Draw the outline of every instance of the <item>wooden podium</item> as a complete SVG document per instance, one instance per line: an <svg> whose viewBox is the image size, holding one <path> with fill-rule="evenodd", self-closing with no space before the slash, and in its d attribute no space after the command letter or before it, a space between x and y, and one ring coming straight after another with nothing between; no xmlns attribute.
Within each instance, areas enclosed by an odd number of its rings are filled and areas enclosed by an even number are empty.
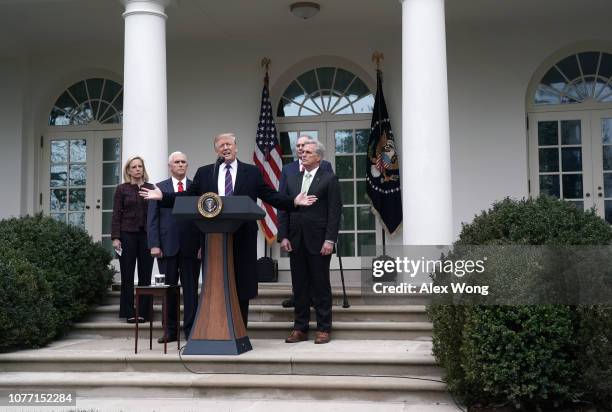
<svg viewBox="0 0 612 412"><path fill-rule="evenodd" d="M252 349L241 314L238 300L234 270L233 249L233 234L243 222L250 220L258 220L265 217L265 213L249 196L235 196L221 197L223 205L221 212L215 217L205 218L198 212L198 196L182 196L176 197L173 213L177 218L191 220L206 237L205 249L202 250L202 288L195 320L184 353L186 355L238 355ZM255 267L252 274L255 276Z"/></svg>

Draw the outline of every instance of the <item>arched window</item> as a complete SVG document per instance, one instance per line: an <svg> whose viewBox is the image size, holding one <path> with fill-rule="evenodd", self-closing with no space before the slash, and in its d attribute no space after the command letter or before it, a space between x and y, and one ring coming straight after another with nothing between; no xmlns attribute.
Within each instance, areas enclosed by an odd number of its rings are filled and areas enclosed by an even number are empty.
<svg viewBox="0 0 612 412"><path fill-rule="evenodd" d="M78 82L67 88L56 101L49 115L49 126L85 125L94 120L102 124L122 124L123 105L122 86L112 80L101 78L90 78Z"/></svg>
<svg viewBox="0 0 612 412"><path fill-rule="evenodd" d="M534 105L539 105L580 103L588 101L605 102L612 102L612 55L604 52L587 51L571 55L555 63L542 78L536 89L533 101Z"/></svg>
<svg viewBox="0 0 612 412"><path fill-rule="evenodd" d="M292 81L284 92L279 102L277 113L277 117L296 116L316 116L327 112L333 115L348 114L373 113L374 97L364 82L354 74L344 69L335 67L320 67L305 72Z"/></svg>

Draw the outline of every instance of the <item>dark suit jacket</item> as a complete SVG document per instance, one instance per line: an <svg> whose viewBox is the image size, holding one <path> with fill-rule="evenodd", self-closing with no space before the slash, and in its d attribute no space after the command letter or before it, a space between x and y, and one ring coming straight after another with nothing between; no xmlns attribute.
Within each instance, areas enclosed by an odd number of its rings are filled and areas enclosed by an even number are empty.
<svg viewBox="0 0 612 412"><path fill-rule="evenodd" d="M288 176L300 175L299 164L299 160L296 160L283 166L279 183L279 192L284 193ZM288 221L287 212L279 210L278 212L279 230L277 238L278 243L282 241L282 239L287 238L288 231ZM319 167L322 170L333 173L333 169L330 162L322 160ZM282 233L285 236L281 236Z"/></svg>
<svg viewBox="0 0 612 412"><path fill-rule="evenodd" d="M319 200L309 207L300 207L288 213L288 232L287 237L290 241L294 250L304 246L309 254L319 254L325 240L336 242L338 235L342 205L339 182L336 176L331 172L319 168L314 176L308 191L308 195L315 195ZM288 177L284 193L293 198L300 193L302 183L303 173Z"/></svg>
<svg viewBox="0 0 612 412"><path fill-rule="evenodd" d="M257 258L257 236L258 226L256 221L249 221L241 225L234 235L234 267L236 278L238 295L240 300L253 299L257 294L258 282L255 270ZM293 199L276 191L266 184L259 169L255 166L238 161L234 195L249 196L254 202L258 198L278 209L294 209ZM184 194L198 196L207 192L213 192L218 193L216 164L211 164L199 168L194 176L192 184ZM164 197L161 205L172 205L176 194L164 192Z"/></svg>
<svg viewBox="0 0 612 412"><path fill-rule="evenodd" d="M199 247L199 232L195 226L189 221L182 221L178 222L173 215L171 207L163 207L156 201L150 201L148 207L148 248L158 247L162 249L163 257L169 257L177 255L180 249L184 256L195 258ZM171 178L170 178L156 184L164 192L175 192ZM192 183L191 179L187 179L186 190L188 190Z"/></svg>

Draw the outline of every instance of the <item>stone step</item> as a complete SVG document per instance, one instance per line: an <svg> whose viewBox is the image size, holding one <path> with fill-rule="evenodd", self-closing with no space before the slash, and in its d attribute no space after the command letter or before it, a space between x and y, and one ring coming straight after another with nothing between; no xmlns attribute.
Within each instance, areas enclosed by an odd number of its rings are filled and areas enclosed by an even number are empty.
<svg viewBox="0 0 612 412"><path fill-rule="evenodd" d="M333 307L333 321L354 322L427 322L426 306L422 305L353 305L347 309L337 305ZM274 322L275 321L288 322L293 320L293 308L284 308L279 304L274 305L250 305L249 316L250 321ZM102 305L95 308L82 320L86 322L111 321L118 321L119 305ZM154 320L161 320L161 304L154 306ZM314 310L311 308L311 316L314 320ZM181 313L183 308L181 304Z"/></svg>
<svg viewBox="0 0 612 412"><path fill-rule="evenodd" d="M43 349L0 354L0 372L129 372L188 373L192 371L199 373L227 373L303 375L426 376L442 376L442 371L431 354L431 342L423 341L350 341L334 340L326 345L314 345L312 341L286 345L282 340L252 339L253 350L238 356L205 355L180 357L176 343L168 344L168 354L163 354L163 345L154 341L153 350L149 350L147 341L139 342L139 352L134 354L134 339L115 338L111 339L65 339Z"/></svg>
<svg viewBox="0 0 612 412"><path fill-rule="evenodd" d="M431 301L431 296L427 294L415 294L407 296L403 295L396 296L363 294L360 288L351 287L347 289L346 293L348 302L351 306L356 305L428 305ZM277 287L266 284L265 288L260 286L259 292L257 297L251 300L251 305L279 305L284 300L292 296L290 285L280 284ZM106 305L114 305L119 304L120 291L113 290L108 293L103 302ZM344 302L342 288L332 288L332 301L335 306L342 306ZM182 288L181 290L181 302L182 300Z"/></svg>
<svg viewBox="0 0 612 412"><path fill-rule="evenodd" d="M334 339L385 340L408 339L430 340L433 326L430 322L333 322L332 335ZM125 338L134 336L134 325L123 322L86 322L76 323L69 334L70 337L77 338L100 337L110 338L121 337ZM255 322L249 322L248 334L251 339L284 339L292 328L293 322ZM148 337L148 324L140 324L140 338ZM161 322L153 322L154 336L161 336ZM310 326L311 331L316 330L316 323L311 321Z"/></svg>
<svg viewBox="0 0 612 412"><path fill-rule="evenodd" d="M0 390L7 391L24 390L41 392L50 391L75 391L77 399L90 397L161 398L186 398L257 399L317 400L321 399L348 400L419 402L437 402L452 404L445 384L439 381L438 377L420 377L416 379L409 377L335 376L296 375L242 374L202 374L138 372L8 372L0 375Z"/></svg>

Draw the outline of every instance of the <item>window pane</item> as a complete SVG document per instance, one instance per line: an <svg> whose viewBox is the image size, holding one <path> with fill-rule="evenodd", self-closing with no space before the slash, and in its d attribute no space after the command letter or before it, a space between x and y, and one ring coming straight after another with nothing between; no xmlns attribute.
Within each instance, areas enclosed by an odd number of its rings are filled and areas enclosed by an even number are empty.
<svg viewBox="0 0 612 412"><path fill-rule="evenodd" d="M362 80L356 77L355 80L348 89L346 93L348 96L350 101L355 101L360 98L370 93L370 91Z"/></svg>
<svg viewBox="0 0 612 412"><path fill-rule="evenodd" d="M356 158L356 177L359 178L365 178L366 176L366 167L370 167L367 163L367 156L365 155L357 155Z"/></svg>
<svg viewBox="0 0 612 412"><path fill-rule="evenodd" d="M585 52L578 54L583 73L584 74L596 74L600 53L598 52Z"/></svg>
<svg viewBox="0 0 612 412"><path fill-rule="evenodd" d="M335 90L342 94L346 90L348 86L355 76L351 73L343 69L339 68L337 70L334 86Z"/></svg>
<svg viewBox="0 0 612 412"><path fill-rule="evenodd" d="M310 94L318 90L319 88L315 77L314 70L311 70L299 76L298 79L299 83L303 86L307 93Z"/></svg>
<svg viewBox="0 0 612 412"><path fill-rule="evenodd" d="M562 171L582 171L581 147L573 147L571 148L562 148Z"/></svg>
<svg viewBox="0 0 612 412"><path fill-rule="evenodd" d="M119 163L103 163L103 185L107 186L110 185L115 185L119 184L120 180L120 174L121 168Z"/></svg>
<svg viewBox="0 0 612 412"><path fill-rule="evenodd" d="M371 210L369 206L361 207L357 207L357 230L375 230L375 217Z"/></svg>
<svg viewBox="0 0 612 412"><path fill-rule="evenodd" d="M112 219L112 212L103 212L102 215L102 234L109 234L111 233Z"/></svg>
<svg viewBox="0 0 612 412"><path fill-rule="evenodd" d="M322 68L318 68L317 71L320 87L323 89L331 89L335 69L331 67L326 67Z"/></svg>
<svg viewBox="0 0 612 412"><path fill-rule="evenodd" d="M87 165L70 165L70 186L86 186L87 169Z"/></svg>
<svg viewBox="0 0 612 412"><path fill-rule="evenodd" d="M367 153L367 147L370 133L370 129L356 129L355 132L355 147L356 145L355 152L358 153Z"/></svg>
<svg viewBox="0 0 612 412"><path fill-rule="evenodd" d="M67 202L67 191L63 189L54 189L50 191L50 211L53 212L65 211Z"/></svg>
<svg viewBox="0 0 612 412"><path fill-rule="evenodd" d="M582 174L573 174L569 175L565 174L567 175L563 175L563 199L575 199L583 197Z"/></svg>
<svg viewBox="0 0 612 412"><path fill-rule="evenodd" d="M51 142L51 163L64 163L68 162L68 140L55 140Z"/></svg>
<svg viewBox="0 0 612 412"><path fill-rule="evenodd" d="M55 104L58 108L63 109L65 112L70 113L73 111L76 104L70 95L66 92L64 92L58 99Z"/></svg>
<svg viewBox="0 0 612 412"><path fill-rule="evenodd" d="M558 149L554 148L552 149L539 149L539 172L555 172L559 171Z"/></svg>
<svg viewBox="0 0 612 412"><path fill-rule="evenodd" d="M56 107L54 107L51 111L49 118L49 125L56 126L58 126L69 125L71 120L69 115L63 111Z"/></svg>
<svg viewBox="0 0 612 412"><path fill-rule="evenodd" d="M68 223L72 224L73 225L84 229L85 227L85 213L69 213L68 216Z"/></svg>
<svg viewBox="0 0 612 412"><path fill-rule="evenodd" d="M64 213L51 213L50 216L54 219L65 223L66 221L66 214Z"/></svg>
<svg viewBox="0 0 612 412"><path fill-rule="evenodd" d="M102 201L102 206L103 210L112 210L113 206L114 195L115 191L115 187L109 187L107 188L103 188Z"/></svg>
<svg viewBox="0 0 612 412"><path fill-rule="evenodd" d="M567 120L565 121L561 121L561 140L563 145L568 145L581 144L581 120Z"/></svg>
<svg viewBox="0 0 612 412"><path fill-rule="evenodd" d="M355 233L340 233L338 237L337 248L340 256L355 256Z"/></svg>
<svg viewBox="0 0 612 412"><path fill-rule="evenodd" d="M105 80L103 95L102 96L103 100L109 103L113 102L121 90L122 86L117 83L108 79Z"/></svg>
<svg viewBox="0 0 612 412"><path fill-rule="evenodd" d="M50 187L64 187L67 185L68 167L67 165L51 165L50 170Z"/></svg>
<svg viewBox="0 0 612 412"><path fill-rule="evenodd" d="M602 119L602 144L612 144L612 119L606 118L608 119Z"/></svg>
<svg viewBox="0 0 612 412"><path fill-rule="evenodd" d="M335 145L336 153L353 153L353 145L352 130L335 130Z"/></svg>
<svg viewBox="0 0 612 412"><path fill-rule="evenodd" d="M69 211L81 211L85 210L86 189L69 189Z"/></svg>
<svg viewBox="0 0 612 412"><path fill-rule="evenodd" d="M358 252L359 256L364 256L370 251L375 250L376 242L376 237L375 233L360 233L356 236L358 236Z"/></svg>
<svg viewBox="0 0 612 412"><path fill-rule="evenodd" d="M119 138L107 138L103 140L103 161L120 161L121 151L121 143Z"/></svg>
<svg viewBox="0 0 612 412"><path fill-rule="evenodd" d="M342 181L344 182L340 182L341 196L342 201L343 205L347 205L354 204L354 182L352 181Z"/></svg>
<svg viewBox="0 0 612 412"><path fill-rule="evenodd" d="M340 223L340 230L354 230L355 226L354 220L355 216L355 207L342 207L342 213Z"/></svg>
<svg viewBox="0 0 612 412"><path fill-rule="evenodd" d="M538 142L539 146L554 145L558 144L558 121L543 121L538 123Z"/></svg>
<svg viewBox="0 0 612 412"><path fill-rule="evenodd" d="M612 197L612 173L605 173L603 174L604 178L604 195L607 199L607 197Z"/></svg>
<svg viewBox="0 0 612 412"><path fill-rule="evenodd" d="M86 140L82 139L77 140L70 140L70 162L86 162Z"/></svg>
<svg viewBox="0 0 612 412"><path fill-rule="evenodd" d="M358 181L356 182L357 188L357 194L356 203L359 204L368 204L370 203L370 199L367 195L366 185L366 181L364 180L362 181Z"/></svg>
<svg viewBox="0 0 612 412"><path fill-rule="evenodd" d="M605 146L601 149L603 149L603 169L606 170L612 170L612 146Z"/></svg>
<svg viewBox="0 0 612 412"><path fill-rule="evenodd" d="M570 81L579 77L580 76L580 72L578 67L576 55L572 55L557 63L557 66L560 70Z"/></svg>
<svg viewBox="0 0 612 412"><path fill-rule="evenodd" d="M98 98L101 96L103 81L104 83L104 79L100 78L92 78L86 80L87 86L89 93L90 98L95 99L93 98Z"/></svg>
<svg viewBox="0 0 612 412"><path fill-rule="evenodd" d="M540 189L540 194L547 194L551 196L559 198L560 194L559 175L545 175L539 177Z"/></svg>
<svg viewBox="0 0 612 412"><path fill-rule="evenodd" d="M353 161L353 156L336 156L335 160L336 166L336 173L337 177L341 179L346 178L350 178L350 179L354 178L353 169L354 168Z"/></svg>
<svg viewBox="0 0 612 412"><path fill-rule="evenodd" d="M76 100L79 103L81 103L87 100L88 100L88 98L85 87L85 81L81 81L73 85L68 89L72 95Z"/></svg>
<svg viewBox="0 0 612 412"><path fill-rule="evenodd" d="M374 95L370 94L353 103L353 106L355 113L371 113L373 112L374 102Z"/></svg>
<svg viewBox="0 0 612 412"><path fill-rule="evenodd" d="M293 81L285 91L283 95L286 99L291 100L295 100L299 102L303 101L305 97L304 90L296 83L298 82ZM297 98L302 97L302 99L297 100L299 99Z"/></svg>
<svg viewBox="0 0 612 412"><path fill-rule="evenodd" d="M612 201L610 200L605 200L605 219L608 223L612 224Z"/></svg>

